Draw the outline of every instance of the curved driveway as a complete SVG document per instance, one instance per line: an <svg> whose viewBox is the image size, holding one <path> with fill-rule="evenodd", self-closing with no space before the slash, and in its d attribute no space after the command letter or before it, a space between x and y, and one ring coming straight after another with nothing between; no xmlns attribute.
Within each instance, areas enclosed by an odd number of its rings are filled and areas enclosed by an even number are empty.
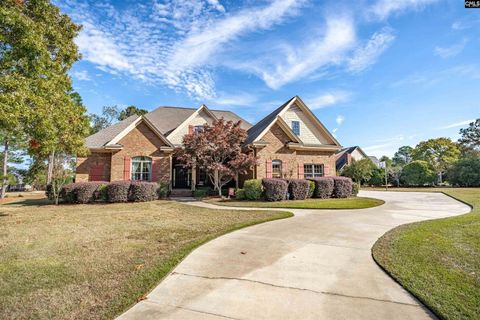
<svg viewBox="0 0 480 320"><path fill-rule="evenodd" d="M392 192L378 192L368 191L360 195L386 200L385 204L376 208L353 210L310 210L288 209L296 215L292 218L269 222L244 229L222 236L196 249L142 301L122 315L120 319L333 319L428 319L434 317L420 303L380 269L371 257L371 248L378 238L393 227L410 222L458 215L471 211L468 206L440 193ZM196 205L214 207L197 201Z"/></svg>

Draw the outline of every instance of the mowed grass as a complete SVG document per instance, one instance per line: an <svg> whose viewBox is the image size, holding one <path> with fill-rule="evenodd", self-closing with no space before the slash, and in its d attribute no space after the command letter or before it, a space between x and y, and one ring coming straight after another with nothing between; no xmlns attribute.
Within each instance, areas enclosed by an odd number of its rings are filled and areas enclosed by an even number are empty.
<svg viewBox="0 0 480 320"><path fill-rule="evenodd" d="M472 212L464 215L450 218L421 222L400 226L387 233L378 240L373 248L374 259L396 280L417 297L442 319L480 319L480 188L431 188L436 192L444 192L473 206ZM423 188L414 189L409 187L407 191L427 191Z"/></svg>
<svg viewBox="0 0 480 320"><path fill-rule="evenodd" d="M360 209L378 206L384 204L384 201L378 199L363 197L353 197L349 198L327 199L315 199L315 198L303 200L293 200L272 202L266 201L248 201L244 200L240 201L232 200L222 200L217 198L205 200L206 202L222 206L239 207L277 208L318 209Z"/></svg>
<svg viewBox="0 0 480 320"><path fill-rule="evenodd" d="M46 202L38 199L20 199L16 202L0 205L0 319L111 319L141 299L183 258L197 246L224 233L246 226L266 221L289 217L292 213L276 211L246 211L214 210L184 205L169 201L158 201L142 203L79 205L38 205Z"/></svg>

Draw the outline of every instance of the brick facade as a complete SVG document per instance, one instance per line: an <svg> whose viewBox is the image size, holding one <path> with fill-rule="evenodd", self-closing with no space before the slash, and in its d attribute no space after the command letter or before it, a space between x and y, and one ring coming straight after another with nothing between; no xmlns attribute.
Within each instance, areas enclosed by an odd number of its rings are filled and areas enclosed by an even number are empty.
<svg viewBox="0 0 480 320"><path fill-rule="evenodd" d="M93 152L87 157L78 157L76 163L76 182L81 182L90 181L89 177L92 169L96 166L102 168L102 178L96 180L110 181L111 161L111 153L105 153Z"/></svg>
<svg viewBox="0 0 480 320"><path fill-rule="evenodd" d="M125 157L130 158L140 156L147 156L152 158L153 167L152 180L161 181L168 183L170 182L170 153L164 152L159 148L166 145L145 123L141 122L123 138L118 142L123 146L123 150L115 151L111 153L102 153L92 152L87 158L77 158L76 182L91 180L92 167L99 164L103 164L105 181L109 181L124 180L124 167Z"/></svg>
<svg viewBox="0 0 480 320"><path fill-rule="evenodd" d="M276 160L282 160L282 175L287 178L299 178L299 164L303 166L303 164L324 164L324 168L328 168L328 172L325 172L325 175L332 176L336 176L335 165L335 152L309 151L305 151L293 150L286 147L286 143L292 141L276 123L264 136L262 140L268 143L266 147L258 150L256 154L258 159L258 164L256 168L256 178L261 179L267 177L267 161Z"/></svg>

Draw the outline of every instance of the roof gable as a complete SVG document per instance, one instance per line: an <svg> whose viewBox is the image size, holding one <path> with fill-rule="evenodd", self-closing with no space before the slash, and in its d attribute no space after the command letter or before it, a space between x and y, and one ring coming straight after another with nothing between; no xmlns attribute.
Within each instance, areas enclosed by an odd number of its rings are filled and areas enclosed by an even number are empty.
<svg viewBox="0 0 480 320"><path fill-rule="evenodd" d="M254 143L260 140L271 127L273 124L278 122L278 119L281 119L283 123L282 127L288 132L293 134L290 127L282 118L282 115L294 104L308 117L315 128L326 137L328 144L336 147L340 147L340 144L304 103L298 96L294 96L278 108L264 118L248 131L249 136L246 141L246 144ZM299 137L296 137L297 142L302 143Z"/></svg>

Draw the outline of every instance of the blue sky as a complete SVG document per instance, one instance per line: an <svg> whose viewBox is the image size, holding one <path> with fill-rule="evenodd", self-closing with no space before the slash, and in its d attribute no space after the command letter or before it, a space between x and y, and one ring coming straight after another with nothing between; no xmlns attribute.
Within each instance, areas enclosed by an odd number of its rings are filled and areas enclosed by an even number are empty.
<svg viewBox="0 0 480 320"><path fill-rule="evenodd" d="M412 145L429 138L444 136L458 139L458 129L480 116L480 58L480 18L478 9L465 9L463 1L418 0L332 1L273 0L269 1L176 0L124 1L55 0L56 4L76 22L83 25L83 30L76 41L83 56L82 60L75 64L71 72L75 88L81 95L89 112L98 113L104 105L128 106L132 104L148 110L164 105L196 107L203 103L211 108L233 110L253 124L292 96L299 95L344 146L359 145L370 155L392 155L401 145Z"/></svg>

